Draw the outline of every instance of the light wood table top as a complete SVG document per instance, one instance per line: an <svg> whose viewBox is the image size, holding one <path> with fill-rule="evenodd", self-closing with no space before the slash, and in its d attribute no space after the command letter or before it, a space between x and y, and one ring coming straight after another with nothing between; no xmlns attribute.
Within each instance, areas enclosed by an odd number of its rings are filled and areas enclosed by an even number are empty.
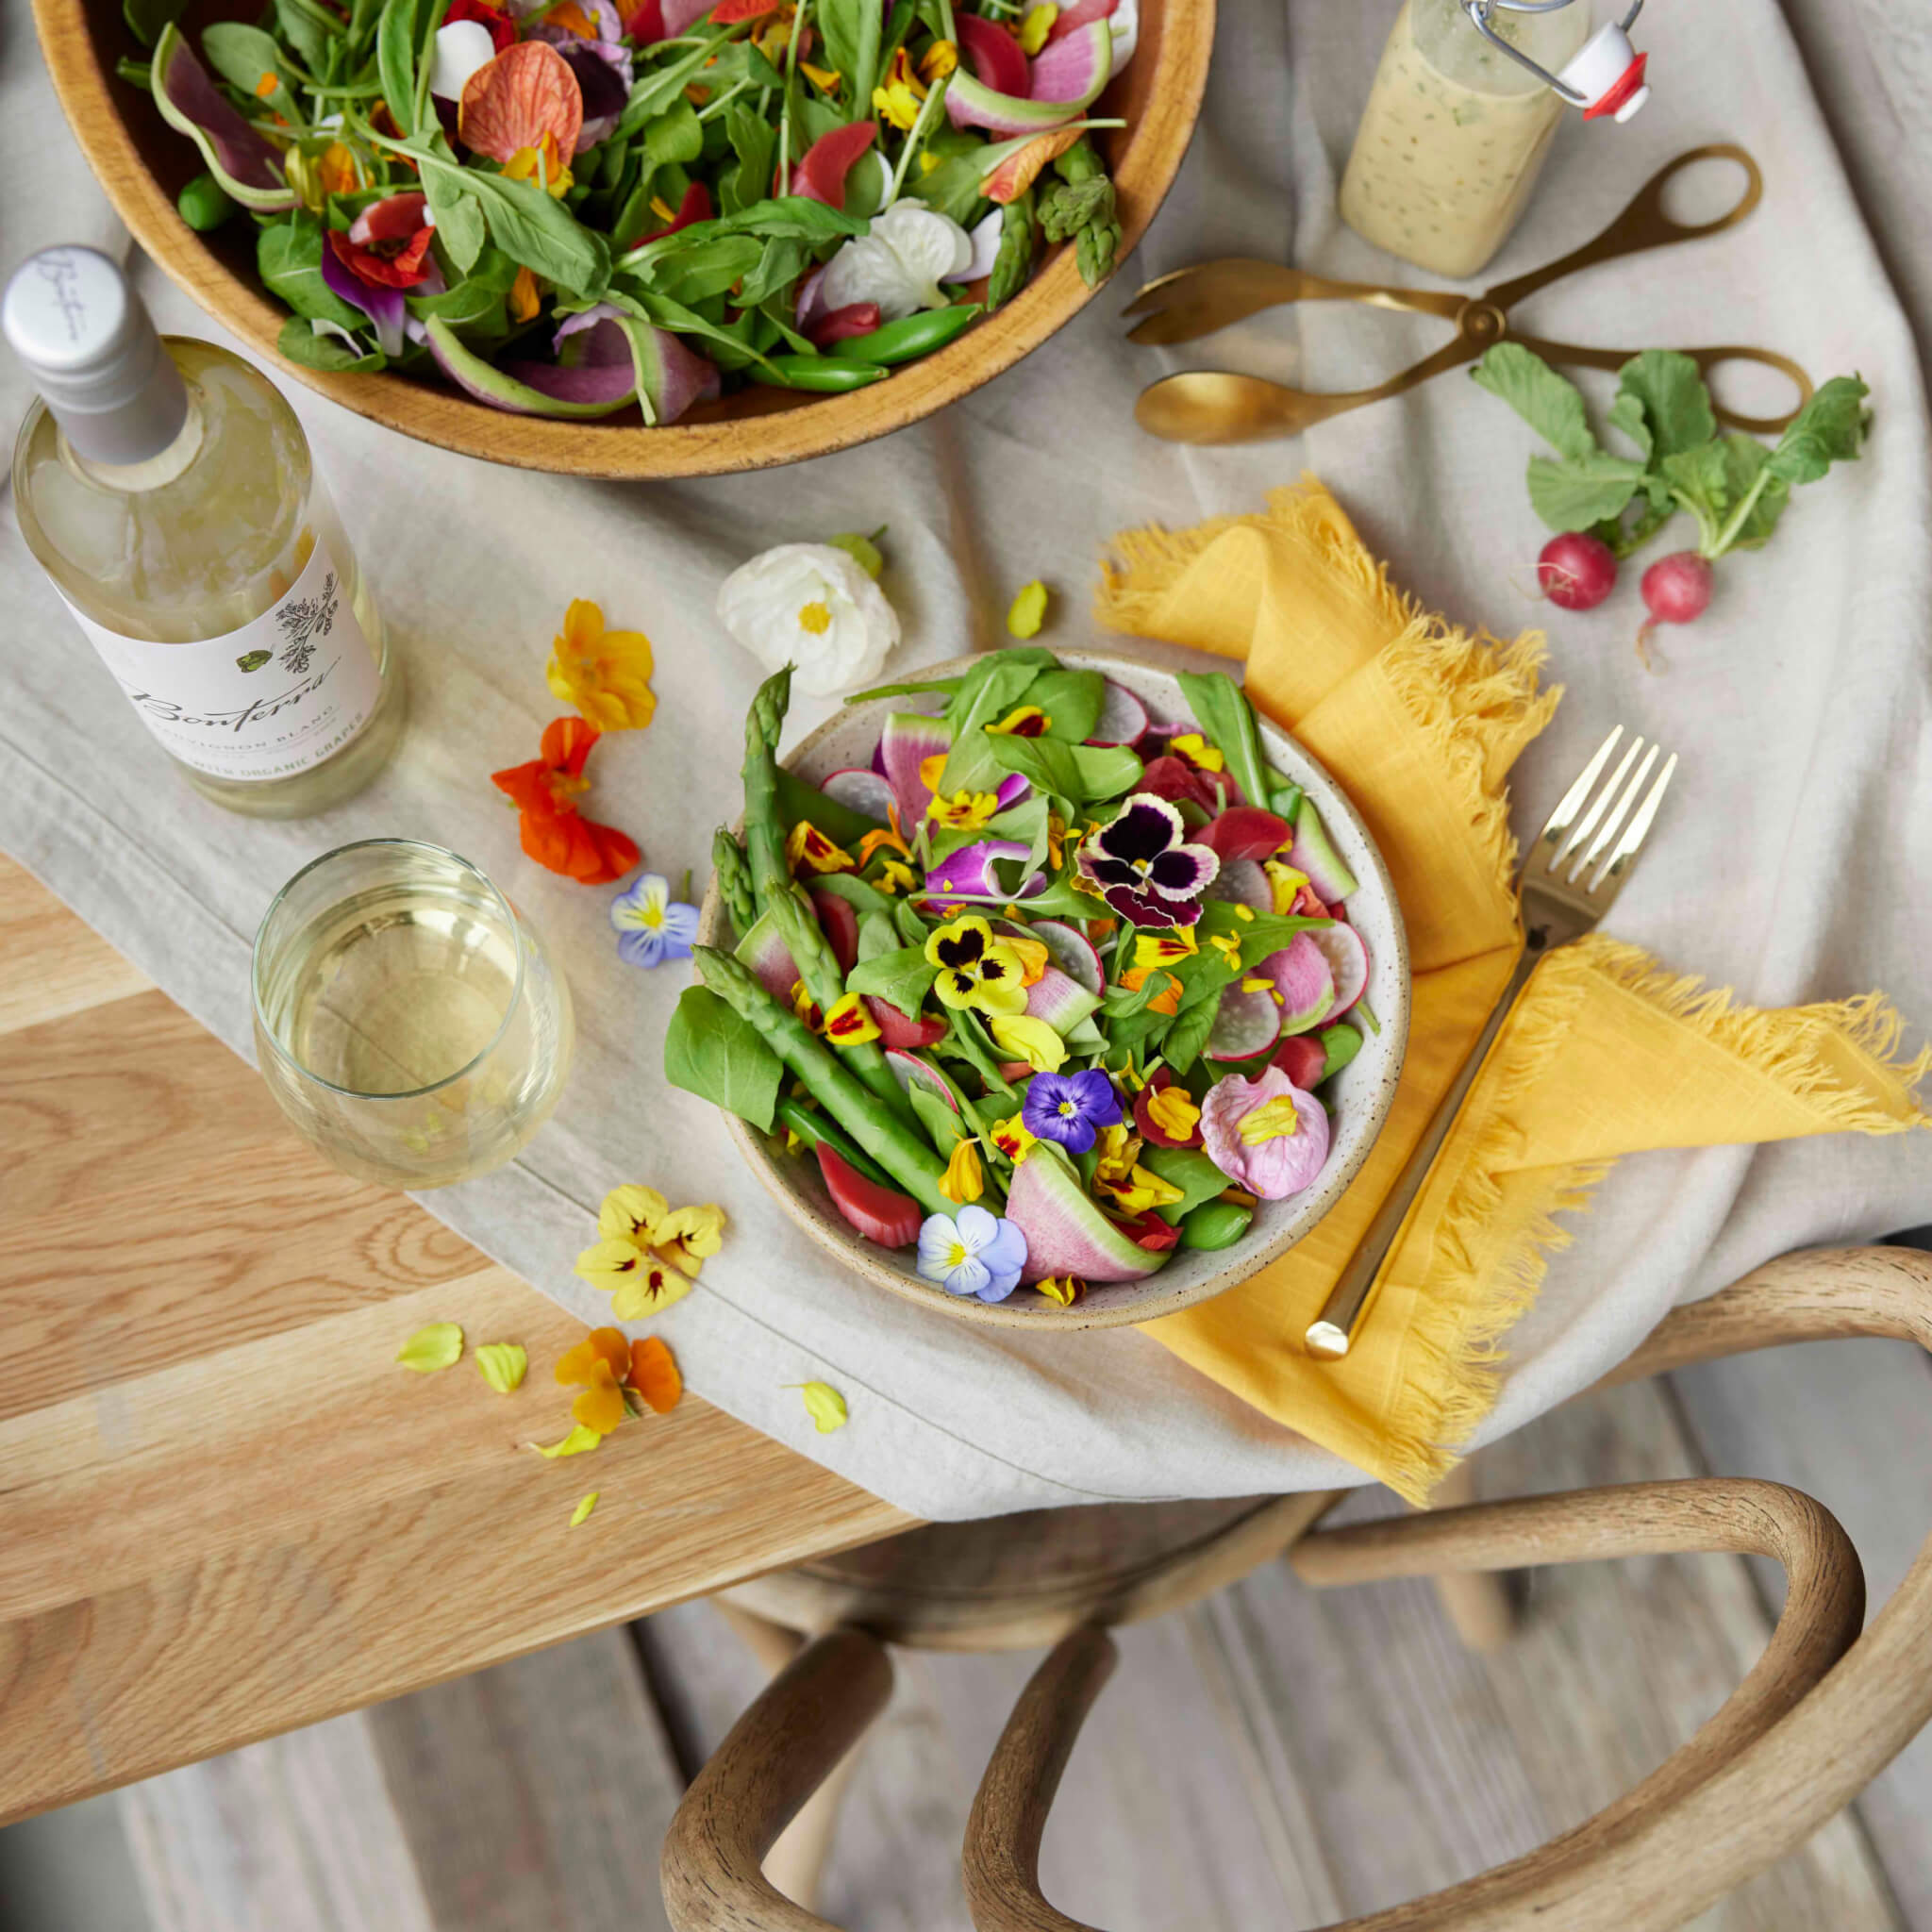
<svg viewBox="0 0 1932 1932"><path fill-rule="evenodd" d="M0 858L0 1823L542 1647L908 1524L912 1519L688 1394L673 1415L626 1424L592 1457L545 1462L523 1445L566 1432L569 1402L550 1365L583 1331L577 1321L400 1196L335 1174L286 1125L257 1076L18 867ZM472 1364L420 1377L394 1364L396 1349L421 1324L458 1321L471 1342L519 1341L530 1353L529 1377L508 1399L490 1391ZM582 1528L567 1527L575 1499L595 1488L602 1499Z"/></svg>

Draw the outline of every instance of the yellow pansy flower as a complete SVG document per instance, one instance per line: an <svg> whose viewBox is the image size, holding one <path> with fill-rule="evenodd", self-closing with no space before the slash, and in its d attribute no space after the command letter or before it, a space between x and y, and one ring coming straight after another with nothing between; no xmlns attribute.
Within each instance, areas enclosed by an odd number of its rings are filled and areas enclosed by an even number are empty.
<svg viewBox="0 0 1932 1932"><path fill-rule="evenodd" d="M942 1004L955 1009L972 1008L992 1016L1024 1014L1026 1003L1022 961L1008 945L994 940L986 919L968 914L936 929L926 938L924 958L941 969L934 986Z"/></svg>
<svg viewBox="0 0 1932 1932"><path fill-rule="evenodd" d="M1169 742L1169 750L1191 767L1209 773L1222 773L1224 769L1224 759L1221 751L1210 744L1199 733L1189 733L1173 737Z"/></svg>
<svg viewBox="0 0 1932 1932"><path fill-rule="evenodd" d="M972 791L961 789L949 799L936 791L927 807L927 818L944 827L956 830L974 830L985 824L999 810L996 793Z"/></svg>
<svg viewBox="0 0 1932 1932"><path fill-rule="evenodd" d="M879 1039L880 1030L860 995L855 992L848 992L836 1001L824 1016L824 1036L837 1046L851 1046Z"/></svg>
<svg viewBox="0 0 1932 1932"><path fill-rule="evenodd" d="M1124 1179L1107 1179L1096 1174L1094 1190L1109 1196L1125 1214L1132 1216L1185 1199L1184 1190L1168 1182L1137 1163Z"/></svg>
<svg viewBox="0 0 1932 1932"><path fill-rule="evenodd" d="M944 1174L937 1184L939 1192L957 1204L963 1206L977 1202L984 1193L983 1167L974 1142L969 1139L959 1141L954 1148Z"/></svg>
<svg viewBox="0 0 1932 1932"><path fill-rule="evenodd" d="M803 869L821 875L855 870L854 858L807 820L799 820L788 836L785 848L788 863L794 874Z"/></svg>

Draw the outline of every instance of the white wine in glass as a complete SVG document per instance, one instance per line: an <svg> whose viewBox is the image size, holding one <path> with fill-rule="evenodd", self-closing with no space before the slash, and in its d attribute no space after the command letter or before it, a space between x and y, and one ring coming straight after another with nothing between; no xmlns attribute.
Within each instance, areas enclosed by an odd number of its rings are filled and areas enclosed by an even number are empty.
<svg viewBox="0 0 1932 1932"><path fill-rule="evenodd" d="M443 848L408 840L376 840L345 846L305 867L278 893L257 935L253 971L256 1040L262 1073L283 1111L334 1165L351 1174L400 1188L431 1188L475 1176L510 1159L547 1119L563 1089L574 1040L568 987L536 934L477 867Z"/></svg>

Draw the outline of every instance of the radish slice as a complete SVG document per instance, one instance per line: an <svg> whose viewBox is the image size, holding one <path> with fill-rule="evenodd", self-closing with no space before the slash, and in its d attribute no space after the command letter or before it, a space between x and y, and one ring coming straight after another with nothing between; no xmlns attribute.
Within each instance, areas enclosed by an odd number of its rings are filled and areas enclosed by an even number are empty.
<svg viewBox="0 0 1932 1932"><path fill-rule="evenodd" d="M896 802L893 788L882 774L862 768L847 768L832 773L818 788L834 801L883 824L888 823L890 807Z"/></svg>
<svg viewBox="0 0 1932 1932"><path fill-rule="evenodd" d="M1325 1074L1328 1055L1322 1042L1308 1034L1287 1036L1281 1040L1272 1058L1272 1064L1283 1071L1294 1086L1304 1091L1311 1091Z"/></svg>
<svg viewBox="0 0 1932 1932"><path fill-rule="evenodd" d="M1029 77L1026 57L1016 39L991 20L960 11L954 16L958 46L975 78L998 93L1024 98L1029 92Z"/></svg>
<svg viewBox="0 0 1932 1932"><path fill-rule="evenodd" d="M898 1008L877 996L864 995L865 1007L879 1028L885 1049L930 1048L945 1037L947 1029L944 1021L908 1016Z"/></svg>
<svg viewBox="0 0 1932 1932"><path fill-rule="evenodd" d="M1251 806L1235 806L1221 812L1205 830L1199 841L1208 846L1225 864L1239 860L1259 861L1274 856L1291 843L1291 832L1286 820L1272 812Z"/></svg>
<svg viewBox="0 0 1932 1932"><path fill-rule="evenodd" d="M1261 912L1271 912L1274 906L1273 887L1259 862L1249 858L1223 860L1219 873L1203 893L1204 898L1229 901Z"/></svg>
<svg viewBox="0 0 1932 1932"><path fill-rule="evenodd" d="M811 891L809 897L820 925L831 946L841 974L849 974L857 963L858 940L858 915L849 901L828 892Z"/></svg>
<svg viewBox="0 0 1932 1932"><path fill-rule="evenodd" d="M888 1048L885 1057L903 1091L909 1091L915 1084L921 1086L942 1101L947 1108L957 1113L958 1109L958 1104L945 1083L936 1073L908 1051L896 1048Z"/></svg>
<svg viewBox="0 0 1932 1932"><path fill-rule="evenodd" d="M1224 990L1215 1022L1207 1041L1208 1056L1218 1060L1242 1060L1266 1053L1281 1036L1281 1012L1271 994L1264 991L1243 991L1238 984Z"/></svg>
<svg viewBox="0 0 1932 1932"><path fill-rule="evenodd" d="M832 1201L841 1215L858 1232L885 1248L901 1248L917 1241L924 1219L923 1210L910 1197L878 1184L859 1173L825 1141L820 1141L815 1151L821 1174Z"/></svg>
<svg viewBox="0 0 1932 1932"><path fill-rule="evenodd" d="M1108 19L1116 9L1120 0L1074 0L1074 5L1062 8L1050 28L1047 36L1049 42L1061 38L1094 20Z"/></svg>
<svg viewBox="0 0 1932 1932"><path fill-rule="evenodd" d="M892 713L888 717L879 746L886 774L900 807L901 823L909 832L923 821L934 792L920 774L922 765L933 756L950 753L950 731L943 722L919 713Z"/></svg>
<svg viewBox="0 0 1932 1932"><path fill-rule="evenodd" d="M1102 708L1091 733L1085 741L1090 745L1111 747L1134 747L1148 731L1150 723L1145 708L1132 692L1110 679L1105 682Z"/></svg>
<svg viewBox="0 0 1932 1932"><path fill-rule="evenodd" d="M1024 931L1046 946L1054 965L1097 998L1103 993L1105 984L1104 974L1099 956L1091 943L1072 926L1057 921L1043 920L1031 923Z"/></svg>
<svg viewBox="0 0 1932 1932"><path fill-rule="evenodd" d="M1335 1005L1335 978L1324 951L1314 943L1311 931L1297 933L1288 947L1267 957L1255 970L1254 975L1273 978L1279 997L1279 1033L1303 1033L1326 1018Z"/></svg>
<svg viewBox="0 0 1932 1932"><path fill-rule="evenodd" d="M791 1005L792 988L802 976L789 950L780 937L769 912L760 914L749 931L740 938L735 956L752 970L767 991L788 1008Z"/></svg>
<svg viewBox="0 0 1932 1932"><path fill-rule="evenodd" d="M1335 987L1334 1003L1324 1017L1332 1021L1344 1015L1361 997L1367 986L1371 963L1367 943L1353 926L1339 923L1330 926L1311 928L1301 936L1320 949L1333 975Z"/></svg>

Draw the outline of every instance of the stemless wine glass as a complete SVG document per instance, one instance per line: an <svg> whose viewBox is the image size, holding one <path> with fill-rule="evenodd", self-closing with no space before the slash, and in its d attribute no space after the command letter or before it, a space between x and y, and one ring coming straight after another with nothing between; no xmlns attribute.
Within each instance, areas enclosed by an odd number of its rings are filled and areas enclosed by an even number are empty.
<svg viewBox="0 0 1932 1932"><path fill-rule="evenodd" d="M412 840L382 838L345 845L311 862L283 886L257 931L252 971L255 1032L260 1071L287 1117L337 1168L398 1188L425 1189L469 1178L505 1163L525 1145L552 1112L564 1084L575 1037L568 986L535 932L482 872L452 851Z"/></svg>

